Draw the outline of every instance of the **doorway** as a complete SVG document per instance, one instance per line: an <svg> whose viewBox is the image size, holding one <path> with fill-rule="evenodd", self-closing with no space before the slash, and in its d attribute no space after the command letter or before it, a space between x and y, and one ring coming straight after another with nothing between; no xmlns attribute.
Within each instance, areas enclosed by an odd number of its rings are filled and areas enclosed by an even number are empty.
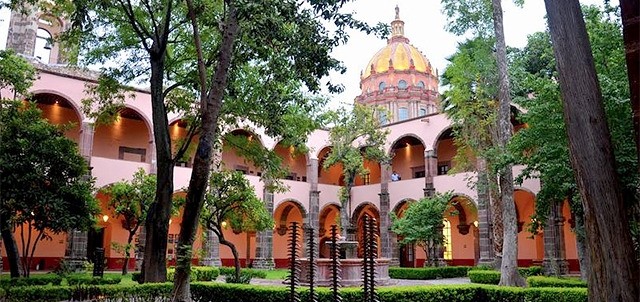
<svg viewBox="0 0 640 302"><path fill-rule="evenodd" d="M97 248L104 248L104 235L105 227L101 227L99 228L90 228L87 235L87 258L92 264L94 261L94 255Z"/></svg>

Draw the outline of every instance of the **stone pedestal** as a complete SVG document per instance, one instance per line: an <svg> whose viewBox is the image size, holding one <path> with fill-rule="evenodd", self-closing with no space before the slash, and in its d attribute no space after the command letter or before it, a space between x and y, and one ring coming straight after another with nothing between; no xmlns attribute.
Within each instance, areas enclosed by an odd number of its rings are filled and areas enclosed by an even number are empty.
<svg viewBox="0 0 640 302"><path fill-rule="evenodd" d="M343 287L360 286L363 284L362 273L362 265L363 259L359 259L341 259L341 283ZM316 284L319 286L331 286L331 259L322 258L316 260L317 266L317 277ZM383 258L376 259L376 285L380 286L386 285L390 283L389 272L389 259ZM301 283L308 283L308 274L309 262L307 258L300 259L301 268L300 272L301 276Z"/></svg>
<svg viewBox="0 0 640 302"><path fill-rule="evenodd" d="M204 243L205 256L203 260L203 265L208 266L221 267L222 265L219 254L219 240L217 236L213 231L207 230L205 233L206 237Z"/></svg>
<svg viewBox="0 0 640 302"><path fill-rule="evenodd" d="M65 260L70 268L75 271L83 269L83 265L87 258L87 232L83 231L75 230L70 230L67 235L67 249L65 253Z"/></svg>

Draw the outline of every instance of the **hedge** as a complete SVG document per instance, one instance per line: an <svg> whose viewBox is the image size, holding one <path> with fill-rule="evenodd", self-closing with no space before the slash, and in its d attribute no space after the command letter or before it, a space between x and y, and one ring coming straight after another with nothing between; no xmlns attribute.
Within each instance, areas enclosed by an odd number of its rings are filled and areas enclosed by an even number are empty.
<svg viewBox="0 0 640 302"><path fill-rule="evenodd" d="M50 285L60 285L62 281L62 277L58 275L54 274L44 274L42 275L33 275L29 277L13 278L0 278L0 288L14 287L19 286L27 286Z"/></svg>
<svg viewBox="0 0 640 302"><path fill-rule="evenodd" d="M217 267L199 266L192 266L190 276L191 281L212 281L216 279L220 275L220 271ZM175 273L175 269L170 267L167 271L167 281L173 282ZM132 280L140 283L141 281L140 279L141 275L138 271L132 274Z"/></svg>
<svg viewBox="0 0 640 302"><path fill-rule="evenodd" d="M493 270L468 270L468 276L472 283L489 284L497 285L500 280L500 272Z"/></svg>
<svg viewBox="0 0 640 302"><path fill-rule="evenodd" d="M253 278L258 278L262 279L266 278L267 274L268 273L264 270L246 268L242 268L241 270L241 274L250 276ZM221 267L220 270L220 274L222 275L226 275L235 274L235 268L233 267Z"/></svg>
<svg viewBox="0 0 640 302"><path fill-rule="evenodd" d="M538 276L534 276L527 278L527 283L529 287L574 287L585 288L587 287L587 283L579 279L567 278L550 277Z"/></svg>
<svg viewBox="0 0 640 302"><path fill-rule="evenodd" d="M76 285L80 284L89 285L98 285L115 284L119 284L123 278L121 276L95 277L88 275L70 275L66 277L68 285Z"/></svg>
<svg viewBox="0 0 640 302"><path fill-rule="evenodd" d="M587 290L583 288L523 288L501 287L489 285L449 285L447 286L424 286L379 288L378 292L381 302L416 302L420 301L441 302L461 302L484 301L495 302L504 301L527 302L531 301L548 302L587 302ZM3 298L8 302L28 301L33 302L76 300L88 300L100 297L100 301L108 302L123 301L163 301L171 296L172 283L148 284L124 286L120 285L80 286L73 287L67 286L42 286L9 288ZM196 282L191 285L193 300L201 302L220 302L224 301L245 302L279 302L287 300L288 287L259 286L217 283L202 283ZM357 302L362 301L362 292L360 288L345 288L340 291L344 302ZM332 302L329 289L325 288L318 288L319 302ZM303 288L300 292L302 301L308 300L308 291Z"/></svg>
<svg viewBox="0 0 640 302"><path fill-rule="evenodd" d="M435 267L411 268L389 267L389 276L394 279L428 280L434 279L447 278L466 277L468 271L473 267L465 266L450 266L446 267Z"/></svg>
<svg viewBox="0 0 640 302"><path fill-rule="evenodd" d="M500 279L500 272L487 267L474 267L469 270L468 275L472 283L488 284L492 284L497 285ZM520 275L526 278L532 276L538 276L542 274L542 268L538 266L533 266L526 268L518 268Z"/></svg>

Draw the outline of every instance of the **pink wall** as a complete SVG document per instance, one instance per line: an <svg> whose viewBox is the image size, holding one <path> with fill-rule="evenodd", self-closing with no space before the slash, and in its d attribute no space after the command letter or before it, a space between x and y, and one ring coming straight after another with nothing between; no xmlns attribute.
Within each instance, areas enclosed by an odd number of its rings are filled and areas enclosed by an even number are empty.
<svg viewBox="0 0 640 302"><path fill-rule="evenodd" d="M124 154L124 160L140 162L150 162L152 151L149 147L149 143L151 140L149 136L149 130L144 122L145 121L126 118L120 118L113 125L100 125L95 129L93 145L93 155L96 156L114 159L119 159L119 147L140 148L146 150L145 161L141 160L141 156L132 154Z"/></svg>
<svg viewBox="0 0 640 302"><path fill-rule="evenodd" d="M406 146L402 146L394 150L395 155L392 161L392 171L395 171L399 173L403 180L407 180L413 178L412 168L424 169L425 165L424 152L424 146L420 145L408 145Z"/></svg>

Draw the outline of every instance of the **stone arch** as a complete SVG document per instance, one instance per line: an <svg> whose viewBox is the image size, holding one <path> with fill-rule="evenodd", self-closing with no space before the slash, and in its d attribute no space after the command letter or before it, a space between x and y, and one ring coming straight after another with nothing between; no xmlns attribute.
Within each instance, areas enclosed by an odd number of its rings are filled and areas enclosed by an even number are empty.
<svg viewBox="0 0 640 302"><path fill-rule="evenodd" d="M320 227L319 232L319 237L324 237L326 234L328 237L330 229L327 228L327 220L326 220L333 210L337 212L337 216L338 218L340 214L341 206L337 203L329 203L325 205L324 205L320 211L319 218L319 223Z"/></svg>
<svg viewBox="0 0 640 302"><path fill-rule="evenodd" d="M117 112L118 116L115 122L111 124L97 125L94 130L93 143L93 156L115 159L151 163L154 159L153 137L152 125L142 111L135 107L126 105Z"/></svg>
<svg viewBox="0 0 640 302"><path fill-rule="evenodd" d="M258 176L262 176L262 171L258 170L258 169L253 162L249 161L243 156L237 152L233 146L229 146L225 141L223 141L222 154L222 159L225 169L239 171L244 174ZM237 128L224 133L223 140L224 140L230 135L246 137L248 141L254 141L262 147L266 149L263 141L257 133L247 128Z"/></svg>
<svg viewBox="0 0 640 302"><path fill-rule="evenodd" d="M318 153L318 183L323 184L329 184L342 186L344 183L342 171L343 171L342 164L338 163L326 169L323 168L324 161L328 155L331 150L332 146L324 146Z"/></svg>
<svg viewBox="0 0 640 302"><path fill-rule="evenodd" d="M289 174L285 178L290 180L299 181L307 181L307 165L309 157L309 152L300 152L293 146L286 146L280 141L275 144L272 151L282 159L282 165L288 168Z"/></svg>
<svg viewBox="0 0 640 302"><path fill-rule="evenodd" d="M397 138L391 143L387 152L388 155L393 156L393 152L394 148L400 141L409 137L413 138L419 141L425 149L427 145L423 139L418 135L414 133L405 133Z"/></svg>
<svg viewBox="0 0 640 302"><path fill-rule="evenodd" d="M358 205L354 211L351 220L352 225L356 227L356 241L359 241L358 248L358 257L362 257L363 251L362 247L363 247L364 220L364 216L368 215L376 220L376 232L378 236L378 254L380 254L380 213L379 209L372 203L368 202L365 202Z"/></svg>
<svg viewBox="0 0 640 302"><path fill-rule="evenodd" d="M449 201L450 208L456 209L455 210L458 222L457 228L459 233L465 235L469 233L471 227L476 219L471 219L475 216L477 220L477 208L475 204L472 199L468 196L464 194L454 194Z"/></svg>
<svg viewBox="0 0 640 302"><path fill-rule="evenodd" d="M404 135L393 143L390 149L391 161L391 170L398 173L403 181L404 180L415 178L422 178L426 176L425 157L425 153L426 147L423 140L416 136L412 135Z"/></svg>
<svg viewBox="0 0 640 302"><path fill-rule="evenodd" d="M410 203L416 202L416 200L411 198L405 198L401 200L394 206L394 207L392 211L396 216L400 217L401 215L406 209Z"/></svg>

